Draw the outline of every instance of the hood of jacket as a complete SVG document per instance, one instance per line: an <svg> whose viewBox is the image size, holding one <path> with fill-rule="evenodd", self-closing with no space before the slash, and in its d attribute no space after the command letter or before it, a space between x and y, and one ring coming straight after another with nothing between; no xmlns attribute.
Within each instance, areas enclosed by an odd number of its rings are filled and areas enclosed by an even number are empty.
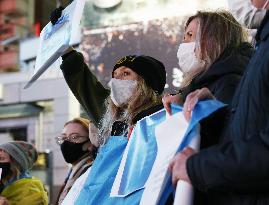
<svg viewBox="0 0 269 205"><path fill-rule="evenodd" d="M202 73L195 78L192 83L201 85L211 83L209 82L214 81L223 76L229 74L233 74L242 75L244 72L246 68L250 58L252 55L254 50L252 46L248 43L243 43L238 46L239 47L233 48L226 48L220 57L210 66L208 70Z"/></svg>

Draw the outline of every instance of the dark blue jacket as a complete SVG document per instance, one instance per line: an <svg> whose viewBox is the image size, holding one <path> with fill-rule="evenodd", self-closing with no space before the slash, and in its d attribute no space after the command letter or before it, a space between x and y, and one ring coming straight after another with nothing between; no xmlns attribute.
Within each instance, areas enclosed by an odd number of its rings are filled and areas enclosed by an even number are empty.
<svg viewBox="0 0 269 205"><path fill-rule="evenodd" d="M253 47L248 43L242 43L237 47L227 47L220 57L211 65L207 71L195 77L188 86L181 90L184 100L189 93L202 88L207 87L215 97L218 100L226 104L230 105L236 89L246 68L253 53ZM222 110L210 116L201 122L201 138L202 136L201 144L201 148L207 147L217 143L225 121L226 116L224 116L225 112Z"/></svg>
<svg viewBox="0 0 269 205"><path fill-rule="evenodd" d="M257 39L259 39L258 48L252 58L241 81L233 98L230 110L230 116L225 130L222 135L218 144L202 150L197 154L189 158L187 162L187 171L193 185L200 190L207 194L207 201L203 204L212 205L250 205L269 204L269 37L269 16L267 15L264 20Z"/></svg>

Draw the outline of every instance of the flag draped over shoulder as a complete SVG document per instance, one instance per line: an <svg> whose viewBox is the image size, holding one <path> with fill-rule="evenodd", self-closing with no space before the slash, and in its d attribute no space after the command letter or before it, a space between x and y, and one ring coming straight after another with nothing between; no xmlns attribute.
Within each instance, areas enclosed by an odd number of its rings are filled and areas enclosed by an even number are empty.
<svg viewBox="0 0 269 205"><path fill-rule="evenodd" d="M163 204L172 188L166 173L169 159L173 157L176 151L180 151L191 142L192 139L196 137L197 125L202 119L224 106L221 102L209 100L211 101L202 101L197 104L193 112L190 123L186 122L182 114L182 108L178 106L172 106L172 116L168 116L164 109L157 112L138 121L128 142L126 138L122 136L111 136L106 145L101 147L90 173L75 204L115 204L119 205L124 204Z"/></svg>

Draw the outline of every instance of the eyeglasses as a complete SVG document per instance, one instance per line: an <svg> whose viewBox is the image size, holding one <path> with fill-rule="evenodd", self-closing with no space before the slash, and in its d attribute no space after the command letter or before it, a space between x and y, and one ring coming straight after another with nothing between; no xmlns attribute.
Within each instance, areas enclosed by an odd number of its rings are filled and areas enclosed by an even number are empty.
<svg viewBox="0 0 269 205"><path fill-rule="evenodd" d="M81 143L86 141L89 140L88 136L83 136L76 134L72 134L68 136L64 135L60 135L55 137L56 142L59 146L60 145L65 141L67 141L75 143ZM86 139L88 140L83 140Z"/></svg>

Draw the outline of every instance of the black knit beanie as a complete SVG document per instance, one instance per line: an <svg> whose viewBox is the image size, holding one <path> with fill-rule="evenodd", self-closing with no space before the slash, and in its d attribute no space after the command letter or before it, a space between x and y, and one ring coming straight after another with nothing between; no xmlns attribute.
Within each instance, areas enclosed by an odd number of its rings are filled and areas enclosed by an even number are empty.
<svg viewBox="0 0 269 205"><path fill-rule="evenodd" d="M143 55L138 56L132 55L128 56L126 56L117 61L113 69L112 76L113 78L113 72L118 68L122 66L128 67L140 76L145 80L146 84L159 94L163 92L166 81L166 72L163 63L152 57Z"/></svg>

